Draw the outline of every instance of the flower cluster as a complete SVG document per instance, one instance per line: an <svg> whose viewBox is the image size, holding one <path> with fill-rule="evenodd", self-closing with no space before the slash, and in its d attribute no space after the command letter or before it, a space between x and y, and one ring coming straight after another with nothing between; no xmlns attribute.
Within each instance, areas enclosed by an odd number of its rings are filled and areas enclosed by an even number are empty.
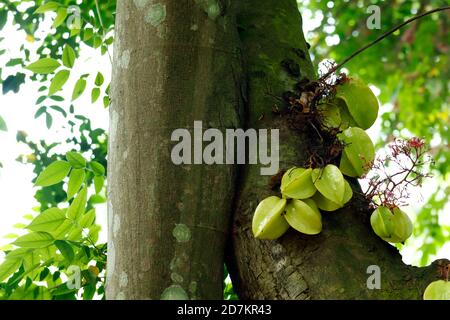
<svg viewBox="0 0 450 320"><path fill-rule="evenodd" d="M368 188L364 193L365 197L370 201L373 207L384 206L392 209L402 206L407 205L407 201L411 195L411 187L420 187L424 178L431 177L427 170L433 163L433 159L426 154L427 150L425 140L415 137L410 139L396 139L388 145L388 152L386 156L378 157L373 161L366 164L371 169L370 176L363 177L368 180Z"/></svg>

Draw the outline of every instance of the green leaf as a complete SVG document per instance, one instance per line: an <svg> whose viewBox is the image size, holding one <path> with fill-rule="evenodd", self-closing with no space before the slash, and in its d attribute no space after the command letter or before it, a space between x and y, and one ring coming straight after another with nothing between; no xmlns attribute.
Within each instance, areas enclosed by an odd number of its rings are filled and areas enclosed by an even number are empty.
<svg viewBox="0 0 450 320"><path fill-rule="evenodd" d="M102 42L102 38L99 36L94 36L93 41L93 47L96 49L101 46Z"/></svg>
<svg viewBox="0 0 450 320"><path fill-rule="evenodd" d="M67 81L70 75L70 71L68 70L62 70L58 72L57 72L53 79L52 80L49 89L48 95L51 96L57 92L62 89L63 86Z"/></svg>
<svg viewBox="0 0 450 320"><path fill-rule="evenodd" d="M44 13L50 11L56 11L61 5L62 4L52 1L50 1L46 3L41 5L40 7L36 9L35 14Z"/></svg>
<svg viewBox="0 0 450 320"><path fill-rule="evenodd" d="M1 11L0 12L0 30L2 30L6 23L8 18L8 10L3 10Z"/></svg>
<svg viewBox="0 0 450 320"><path fill-rule="evenodd" d="M97 204L105 203L106 201L107 200L103 197L97 194L93 194L89 199L89 203L94 204L92 205Z"/></svg>
<svg viewBox="0 0 450 320"><path fill-rule="evenodd" d="M50 108L56 111L61 113L64 117L67 117L67 112L62 108L58 106L54 105L53 105L51 106L50 107Z"/></svg>
<svg viewBox="0 0 450 320"><path fill-rule="evenodd" d="M71 167L69 163L65 161L55 161L46 168L38 177L35 183L35 186L42 186L44 187L53 185L58 183L66 177L69 172Z"/></svg>
<svg viewBox="0 0 450 320"><path fill-rule="evenodd" d="M32 279L39 273L40 262L40 258L36 251L32 250L24 257L23 262L24 271L26 272L26 275Z"/></svg>
<svg viewBox="0 0 450 320"><path fill-rule="evenodd" d="M3 80L2 85L2 91L4 95L10 91L11 91L15 93L19 93L20 87L25 81L25 74L19 72L14 75L11 75L7 77ZM1 51L0 49L0 55L1 53L2 49Z"/></svg>
<svg viewBox="0 0 450 320"><path fill-rule="evenodd" d="M102 226L95 224L89 228L88 237L95 243L98 241L99 231L100 233L101 227Z"/></svg>
<svg viewBox="0 0 450 320"><path fill-rule="evenodd" d="M6 64L7 67L10 67L22 64L23 60L20 58L17 58L9 60Z"/></svg>
<svg viewBox="0 0 450 320"><path fill-rule="evenodd" d="M64 98L60 96L57 96L54 95L50 96L50 98L51 99L55 101L60 102L64 101Z"/></svg>
<svg viewBox="0 0 450 320"><path fill-rule="evenodd" d="M32 63L26 67L25 68L35 73L40 74L49 74L55 71L60 65L60 63L54 59L50 58L44 58Z"/></svg>
<svg viewBox="0 0 450 320"><path fill-rule="evenodd" d="M64 257L69 263L72 262L75 256L74 251L71 245L66 241L60 240L56 240L54 243L54 244L58 249Z"/></svg>
<svg viewBox="0 0 450 320"><path fill-rule="evenodd" d="M50 270L48 268L44 268L42 272L40 273L39 277L39 281L44 281L50 273Z"/></svg>
<svg viewBox="0 0 450 320"><path fill-rule="evenodd" d="M46 106L41 106L43 107L40 107L37 111L34 116L35 119L39 118L41 115L45 113L47 108Z"/></svg>
<svg viewBox="0 0 450 320"><path fill-rule="evenodd" d="M7 127L6 123L2 117L0 115L0 131L7 131Z"/></svg>
<svg viewBox="0 0 450 320"><path fill-rule="evenodd" d="M93 88L92 92L91 93L91 102L94 103L97 101L100 95L100 89L98 88Z"/></svg>
<svg viewBox="0 0 450 320"><path fill-rule="evenodd" d="M41 96L36 100L35 104L38 105L45 101L47 98L47 96L43 95L45 96Z"/></svg>
<svg viewBox="0 0 450 320"><path fill-rule="evenodd" d="M33 232L28 234L27 234L18 238L13 244L20 247L29 248L41 248L49 245L53 243L54 239L51 234L50 234L46 232Z"/></svg>
<svg viewBox="0 0 450 320"><path fill-rule="evenodd" d="M104 78L102 74L103 73L98 72L95 79L95 85L97 86L101 86L104 82Z"/></svg>
<svg viewBox="0 0 450 320"><path fill-rule="evenodd" d="M92 209L90 210L80 218L78 223L80 227L84 228L88 228L91 227L94 222L96 215L95 209Z"/></svg>
<svg viewBox="0 0 450 320"><path fill-rule="evenodd" d="M58 208L51 208L46 210L36 217L27 227L27 229L34 231L51 232L59 227L66 219L64 212Z"/></svg>
<svg viewBox="0 0 450 320"><path fill-rule="evenodd" d="M87 41L92 38L94 33L92 28L87 28L84 30L83 37L83 41Z"/></svg>
<svg viewBox="0 0 450 320"><path fill-rule="evenodd" d="M103 99L103 103L105 108L107 108L109 106L110 102L110 100L108 96L104 96Z"/></svg>
<svg viewBox="0 0 450 320"><path fill-rule="evenodd" d="M74 25L72 24L70 32L70 37L73 37L80 34L80 29L76 29Z"/></svg>
<svg viewBox="0 0 450 320"><path fill-rule="evenodd" d="M70 101L73 101L80 97L84 91L86 87L86 80L81 78L76 82L72 95L72 100Z"/></svg>
<svg viewBox="0 0 450 320"><path fill-rule="evenodd" d="M78 242L81 240L82 236L82 229L78 226L77 225L69 231L67 238L67 240L74 242Z"/></svg>
<svg viewBox="0 0 450 320"><path fill-rule="evenodd" d="M81 216L85 211L86 204L87 200L87 190L86 185L85 187L81 189L77 196L73 201L69 207L67 212L67 216L68 218L73 220L77 220L79 216Z"/></svg>
<svg viewBox="0 0 450 320"><path fill-rule="evenodd" d="M25 248L19 248L10 252L6 255L5 259L20 259L20 260L26 255L32 251L33 251L33 249Z"/></svg>
<svg viewBox="0 0 450 320"><path fill-rule="evenodd" d="M70 174L69 179L67 193L67 199L70 200L79 190L85 178L85 170L83 169L73 169Z"/></svg>
<svg viewBox="0 0 450 320"><path fill-rule="evenodd" d="M52 27L55 28L56 28L62 24L65 20L68 14L68 12L67 8L62 7L57 10L57 15L53 23Z"/></svg>
<svg viewBox="0 0 450 320"><path fill-rule="evenodd" d="M67 220L63 222L63 223L60 227L53 231L52 234L53 235L55 239L62 240L66 239L66 235L70 232L71 229L75 227L74 222L71 220Z"/></svg>
<svg viewBox="0 0 450 320"><path fill-rule="evenodd" d="M51 292L53 296L65 295L67 294L76 292L79 289L69 289L67 286L67 284L63 284L59 286L56 289Z"/></svg>
<svg viewBox="0 0 450 320"><path fill-rule="evenodd" d="M51 115L52 114L46 113L46 126L49 130L51 128L53 121L53 119Z"/></svg>
<svg viewBox="0 0 450 320"><path fill-rule="evenodd" d="M83 292L83 300L92 300L95 294L96 290L96 286L92 284L85 286Z"/></svg>
<svg viewBox="0 0 450 320"><path fill-rule="evenodd" d="M73 167L78 169L80 168L84 168L86 165L86 161L82 155L76 152L72 151L71 151L66 154L66 158Z"/></svg>
<svg viewBox="0 0 450 320"><path fill-rule="evenodd" d="M74 66L75 58L76 60L76 55L74 50L71 46L66 44L63 50L62 61L63 61L63 65L69 68L71 68Z"/></svg>
<svg viewBox="0 0 450 320"><path fill-rule="evenodd" d="M95 191L97 194L100 193L103 187L104 183L104 177L102 176L94 176L94 181Z"/></svg>
<svg viewBox="0 0 450 320"><path fill-rule="evenodd" d="M90 166L93 171L95 175L99 175L103 176L105 173L105 169L103 165L96 161L91 161L90 164Z"/></svg>
<svg viewBox="0 0 450 320"><path fill-rule="evenodd" d="M0 266L0 282L2 282L19 269L22 263L22 259L6 259Z"/></svg>

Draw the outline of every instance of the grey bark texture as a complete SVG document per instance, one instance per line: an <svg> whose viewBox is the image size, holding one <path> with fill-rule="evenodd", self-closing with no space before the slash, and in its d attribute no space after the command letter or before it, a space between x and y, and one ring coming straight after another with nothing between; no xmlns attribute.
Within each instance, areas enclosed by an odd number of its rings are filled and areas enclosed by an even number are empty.
<svg viewBox="0 0 450 320"><path fill-rule="evenodd" d="M110 111L108 210L109 227L107 299L222 299L223 255L235 184L235 167L223 165L173 165L171 158L171 149L177 143L171 141L171 133L178 128L187 128L191 131L195 120L203 120L203 126L223 129L240 127L241 92L234 87L242 73L237 42L237 34L232 9L224 2L162 0L158 2L119 0L117 6L112 88L112 103Z"/></svg>

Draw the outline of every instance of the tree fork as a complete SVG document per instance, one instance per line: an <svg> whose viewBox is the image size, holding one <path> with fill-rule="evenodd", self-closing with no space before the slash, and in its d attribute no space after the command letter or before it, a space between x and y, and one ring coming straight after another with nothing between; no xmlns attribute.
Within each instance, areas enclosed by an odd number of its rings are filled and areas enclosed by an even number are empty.
<svg viewBox="0 0 450 320"><path fill-rule="evenodd" d="M365 199L355 196L351 203L339 211L323 214L323 232L316 236L305 236L291 230L277 241L261 241L253 237L251 227L253 213L259 201L272 194L266 178L260 176L258 166L245 166L237 192L231 237L227 252L227 263L235 289L241 299L421 299L425 288L430 282L438 279L440 266L447 264L449 260L440 260L423 269L404 264L398 251L375 235L370 226L369 219L371 211ZM301 27L301 18L295 0L246 0L241 2L238 20L240 38L243 43L244 58L247 63L249 92L246 109L248 114L246 126L254 128L280 128L280 168L285 169L306 162L308 137L290 128L286 118L272 113L274 107L278 102L273 96L281 97L284 92L292 90L296 82L305 79L310 81L316 79ZM372 265L378 265L381 271L381 289L367 289L367 268ZM301 77L292 77L281 65L287 58L298 64ZM360 190L358 182L352 178L353 190Z"/></svg>

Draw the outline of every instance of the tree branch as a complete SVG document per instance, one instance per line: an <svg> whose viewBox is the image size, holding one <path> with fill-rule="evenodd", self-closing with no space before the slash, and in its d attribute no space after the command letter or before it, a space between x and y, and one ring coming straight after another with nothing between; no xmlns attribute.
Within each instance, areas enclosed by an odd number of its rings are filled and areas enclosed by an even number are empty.
<svg viewBox="0 0 450 320"><path fill-rule="evenodd" d="M414 21L434 13L450 9L450 6L446 6L431 10L415 16L394 27L388 31L383 34L375 40L361 48L356 51L346 58L340 63L331 69L324 75L318 81L323 81L355 57L369 48L381 41L385 38L401 28L406 25Z"/></svg>

